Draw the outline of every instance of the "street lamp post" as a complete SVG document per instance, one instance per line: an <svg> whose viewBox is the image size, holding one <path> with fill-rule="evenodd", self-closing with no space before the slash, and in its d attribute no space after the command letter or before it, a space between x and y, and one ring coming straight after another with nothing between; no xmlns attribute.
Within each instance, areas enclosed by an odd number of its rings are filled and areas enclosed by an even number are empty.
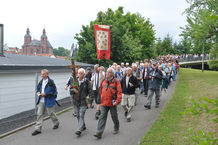
<svg viewBox="0 0 218 145"><path fill-rule="evenodd" d="M204 49L205 45L203 40L203 44L202 47L203 45L202 52L202 72L204 72Z"/></svg>
<svg viewBox="0 0 218 145"><path fill-rule="evenodd" d="M2 24L0 24L0 56L4 56L3 46L4 40L4 25Z"/></svg>

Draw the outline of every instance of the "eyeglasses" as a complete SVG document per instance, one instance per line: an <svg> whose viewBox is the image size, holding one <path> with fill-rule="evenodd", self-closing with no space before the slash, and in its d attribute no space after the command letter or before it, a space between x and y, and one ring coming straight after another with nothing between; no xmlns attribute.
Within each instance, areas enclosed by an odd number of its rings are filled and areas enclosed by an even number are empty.
<svg viewBox="0 0 218 145"><path fill-rule="evenodd" d="M107 73L111 73L113 72L108 72L107 70Z"/></svg>

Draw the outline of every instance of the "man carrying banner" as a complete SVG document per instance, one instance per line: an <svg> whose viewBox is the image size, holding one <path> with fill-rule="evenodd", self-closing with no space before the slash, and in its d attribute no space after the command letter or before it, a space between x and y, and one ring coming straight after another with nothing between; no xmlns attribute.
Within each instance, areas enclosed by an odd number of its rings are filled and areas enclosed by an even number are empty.
<svg viewBox="0 0 218 145"><path fill-rule="evenodd" d="M85 77L85 70L82 68L81 67L78 71L78 76L77 82L78 86L74 86L73 89L73 102L75 111L77 115L78 123L77 131L74 133L79 136L80 136L82 132L82 131L86 130L85 119L84 121L85 113L87 108L87 104L86 97L89 95L92 99L93 95L93 94L90 82Z"/></svg>

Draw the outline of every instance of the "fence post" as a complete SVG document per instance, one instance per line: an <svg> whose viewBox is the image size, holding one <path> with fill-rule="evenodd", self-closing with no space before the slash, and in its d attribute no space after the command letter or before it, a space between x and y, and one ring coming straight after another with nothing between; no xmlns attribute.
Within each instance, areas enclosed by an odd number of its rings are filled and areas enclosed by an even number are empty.
<svg viewBox="0 0 218 145"><path fill-rule="evenodd" d="M38 73L36 71L35 76L35 115L37 115L37 104L36 106L37 101L37 97L38 97L36 93L37 89L38 81Z"/></svg>

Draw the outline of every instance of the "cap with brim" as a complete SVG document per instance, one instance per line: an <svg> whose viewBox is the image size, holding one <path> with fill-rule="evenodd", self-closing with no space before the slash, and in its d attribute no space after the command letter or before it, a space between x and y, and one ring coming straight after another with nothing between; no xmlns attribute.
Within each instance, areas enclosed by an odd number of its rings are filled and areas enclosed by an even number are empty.
<svg viewBox="0 0 218 145"><path fill-rule="evenodd" d="M152 64L152 65L156 66L157 65L157 61L153 61Z"/></svg>

